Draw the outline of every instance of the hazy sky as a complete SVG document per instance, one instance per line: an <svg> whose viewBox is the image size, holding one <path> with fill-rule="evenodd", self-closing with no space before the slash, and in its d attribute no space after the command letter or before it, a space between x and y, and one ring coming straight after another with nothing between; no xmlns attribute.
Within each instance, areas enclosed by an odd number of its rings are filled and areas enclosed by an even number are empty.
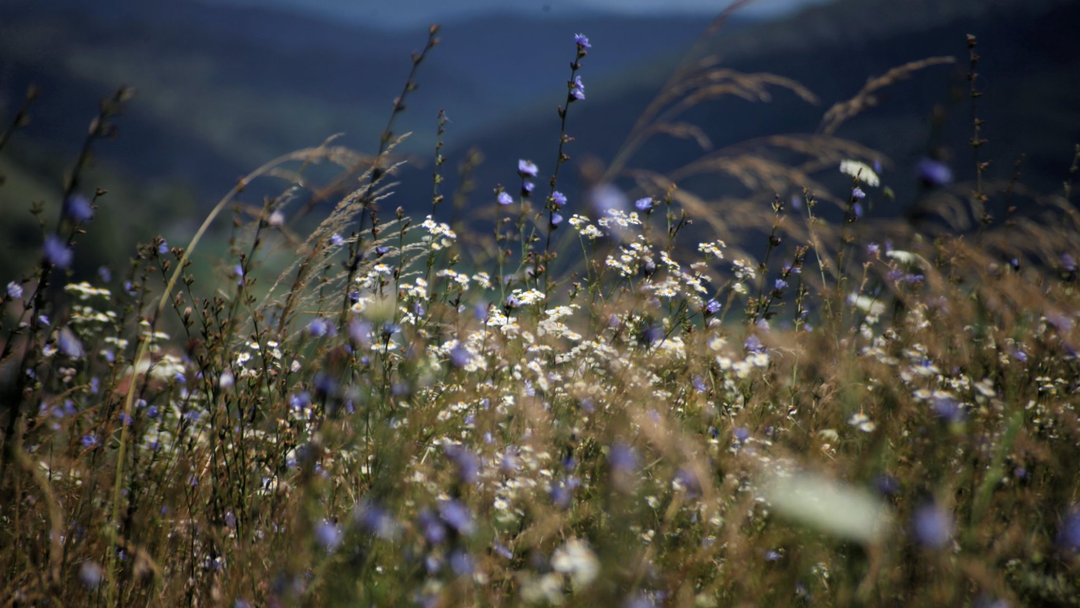
<svg viewBox="0 0 1080 608"><path fill-rule="evenodd" d="M673 13L689 13L716 14L728 4L729 0L442 0L203 0L218 3L267 5L273 4L299 10L371 25L396 26L423 24L436 20L451 20L498 12L551 17L570 16L584 11L609 12L628 14ZM746 15L769 16L783 14L803 5L823 2L828 0L759 0L743 10Z"/></svg>

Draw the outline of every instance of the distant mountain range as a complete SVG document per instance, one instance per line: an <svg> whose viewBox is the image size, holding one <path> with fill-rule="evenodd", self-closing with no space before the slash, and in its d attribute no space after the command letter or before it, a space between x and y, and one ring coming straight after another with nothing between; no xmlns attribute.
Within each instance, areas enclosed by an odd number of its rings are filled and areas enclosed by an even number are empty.
<svg viewBox="0 0 1080 608"><path fill-rule="evenodd" d="M720 0L462 0L448 3L443 0L398 0L392 3L375 2L364 0L201 0L208 4L259 7L268 6L360 25L401 28L423 26L435 20L446 24L463 22L482 17L498 15L536 20L563 20L585 16L601 17L608 16L685 16L707 18L723 9L727 2ZM760 0L746 8L744 15L751 18L776 16L803 6L828 0Z"/></svg>
<svg viewBox="0 0 1080 608"><path fill-rule="evenodd" d="M29 82L42 88L36 123L24 136L71 146L81 133L99 98L123 82L140 91L125 124L125 138L102 155L144 176L198 182L205 193L221 192L241 172L289 150L318 143L333 133L345 132L344 144L365 148L376 142L409 70L411 52L424 46L427 27L388 32L279 10L156 0L101 0L93 2L11 0L0 11L0 108L11 105ZM589 15L536 22L519 16L491 16L444 26L441 41L419 73L420 89L412 94L397 130L417 133L405 150L429 151L439 108L450 115L452 137L462 138L538 105L554 108L565 85L574 51L573 33L586 31L603 51L589 58L589 92L600 90L600 83L654 58L680 53L703 26L700 17L639 18Z"/></svg>

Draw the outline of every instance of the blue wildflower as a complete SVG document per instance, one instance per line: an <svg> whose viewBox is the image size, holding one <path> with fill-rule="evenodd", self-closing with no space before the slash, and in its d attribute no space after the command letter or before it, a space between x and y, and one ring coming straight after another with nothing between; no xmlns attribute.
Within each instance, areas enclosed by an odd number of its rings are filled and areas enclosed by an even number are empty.
<svg viewBox="0 0 1080 608"><path fill-rule="evenodd" d="M44 245L44 254L47 261L51 264L59 268L64 269L69 268L73 260L73 250L61 239L55 235L49 235L46 239Z"/></svg>
<svg viewBox="0 0 1080 608"><path fill-rule="evenodd" d="M656 604L646 595L639 593L631 597L623 604L623 608L656 608Z"/></svg>
<svg viewBox="0 0 1080 608"><path fill-rule="evenodd" d="M157 250L159 254L164 255L169 252L169 248L166 239L161 239L158 245Z"/></svg>
<svg viewBox="0 0 1080 608"><path fill-rule="evenodd" d="M1074 506L1067 514L1058 535L1058 544L1063 550L1073 553L1080 553L1080 506Z"/></svg>
<svg viewBox="0 0 1080 608"><path fill-rule="evenodd" d="M438 511L440 519L459 533L467 536L472 534L475 528L471 515L467 507L458 501L453 499L448 499L440 502L438 506Z"/></svg>
<svg viewBox="0 0 1080 608"><path fill-rule="evenodd" d="M64 201L63 208L63 215L72 222L78 224L88 221L93 218L94 212L90 201L84 196L80 194L73 194Z"/></svg>
<svg viewBox="0 0 1080 608"><path fill-rule="evenodd" d="M575 42L577 46L584 49L591 48L591 45L587 37L583 34L578 33L574 35Z"/></svg>
<svg viewBox="0 0 1080 608"><path fill-rule="evenodd" d="M553 213L551 217L550 223L553 228L558 227L562 223L564 219L562 215L558 213Z"/></svg>
<svg viewBox="0 0 1080 608"><path fill-rule="evenodd" d="M874 481L875 488L883 495L889 497L896 495L901 489L900 481L896 478L887 474L881 474Z"/></svg>
<svg viewBox="0 0 1080 608"><path fill-rule="evenodd" d="M101 584L104 579L104 572L101 566L94 562L86 561L81 564L78 575L80 582L85 586L89 588L94 588Z"/></svg>
<svg viewBox="0 0 1080 608"><path fill-rule="evenodd" d="M447 536L447 530L444 524L433 512L428 509L424 509L418 515L418 519L420 527L426 541L430 544L439 544L445 540Z"/></svg>
<svg viewBox="0 0 1080 608"><path fill-rule="evenodd" d="M72 359L78 359L83 357L85 353L81 342L70 329L64 327L59 330L57 339L59 350Z"/></svg>
<svg viewBox="0 0 1080 608"><path fill-rule="evenodd" d="M916 510L912 519L912 530L916 542L926 547L933 548L941 548L951 541L953 524L949 513L937 505L931 502L923 505Z"/></svg>
<svg viewBox="0 0 1080 608"><path fill-rule="evenodd" d="M397 523L389 513L377 505L370 502L364 501L357 506L355 513L355 518L358 525L375 536L384 540L392 539L397 533Z"/></svg>
<svg viewBox="0 0 1080 608"><path fill-rule="evenodd" d="M98 444L99 439L94 433L90 433L83 436L80 441L83 446L88 447L92 447Z"/></svg>
<svg viewBox="0 0 1080 608"><path fill-rule="evenodd" d="M855 187L852 191L852 197L857 200L860 200L866 197L865 192L859 187Z"/></svg>
<svg viewBox="0 0 1080 608"><path fill-rule="evenodd" d="M462 368L466 366L472 359L472 356L468 349L460 344L458 344L450 350L449 357L451 362L455 367Z"/></svg>
<svg viewBox="0 0 1080 608"><path fill-rule="evenodd" d="M6 293L10 299L22 299L24 292L22 285L19 283L13 282L9 282L6 289Z"/></svg>
<svg viewBox="0 0 1080 608"><path fill-rule="evenodd" d="M721 309L721 305L719 301L715 299L711 299L707 301L704 307L704 312L708 315L714 315L718 313Z"/></svg>
<svg viewBox="0 0 1080 608"><path fill-rule="evenodd" d="M933 186L942 186L947 185L953 181L953 173L951 169L943 163L927 158L923 158L917 164L916 169L918 176L925 184Z"/></svg>
<svg viewBox="0 0 1080 608"><path fill-rule="evenodd" d="M336 334L336 329L332 323L321 317L317 317L308 324L308 332L311 336L316 337L332 336Z"/></svg>
<svg viewBox="0 0 1080 608"><path fill-rule="evenodd" d="M536 177L538 174L538 168L532 161L521 159L518 163L518 173L522 178L529 177Z"/></svg>
<svg viewBox="0 0 1080 608"><path fill-rule="evenodd" d="M764 345L756 335L751 335L745 340L744 347L747 351L757 353L764 353L766 349Z"/></svg>
<svg viewBox="0 0 1080 608"><path fill-rule="evenodd" d="M612 470L616 472L629 473L634 471L638 468L639 459L636 450L632 447L620 441L616 441L611 447L608 456L608 460Z"/></svg>
<svg viewBox="0 0 1080 608"><path fill-rule="evenodd" d="M700 495L702 490L701 482L695 472L688 467L682 467L676 473L674 480L674 484L677 488L682 490L689 497L695 497Z"/></svg>
<svg viewBox="0 0 1080 608"><path fill-rule="evenodd" d="M291 395L289 401L291 409L298 411L308 407L311 405L311 394L305 391Z"/></svg>
<svg viewBox="0 0 1080 608"><path fill-rule="evenodd" d="M571 84L570 97L574 100L584 100L585 96L584 85L580 76L575 76Z"/></svg>
<svg viewBox="0 0 1080 608"><path fill-rule="evenodd" d="M567 202L567 197L562 193L558 191L554 191L552 195L552 203L558 207L563 207Z"/></svg>
<svg viewBox="0 0 1080 608"><path fill-rule="evenodd" d="M561 509L566 509L570 506L573 496L573 490L580 485L580 481L573 477L567 479L552 483L549 493L552 501L555 505Z"/></svg>
<svg viewBox="0 0 1080 608"><path fill-rule="evenodd" d="M514 202L513 199L507 192L503 191L498 193L497 200L497 204L504 206L510 205Z"/></svg>
<svg viewBox="0 0 1080 608"><path fill-rule="evenodd" d="M697 391L702 392L707 392L708 388L703 377L699 376L695 376L692 381L692 385Z"/></svg>
<svg viewBox="0 0 1080 608"><path fill-rule="evenodd" d="M314 532L315 540L328 551L332 551L340 545L342 541L342 532L339 526L327 520L323 520L316 525Z"/></svg>
<svg viewBox="0 0 1080 608"><path fill-rule="evenodd" d="M476 454L470 450L462 446L452 444L444 446L444 454L456 465L458 474L458 479L463 483L471 485L476 482L479 476L480 465L480 461Z"/></svg>
<svg viewBox="0 0 1080 608"><path fill-rule="evenodd" d="M788 282L781 278L777 278L774 284L774 288L779 291L784 289L788 287Z"/></svg>
<svg viewBox="0 0 1080 608"><path fill-rule="evenodd" d="M642 343L647 347L661 340L665 337L665 332L663 328L659 326L653 325L646 328L642 333L640 337Z"/></svg>
<svg viewBox="0 0 1080 608"><path fill-rule="evenodd" d="M461 576L468 576L472 574L475 568L475 564L471 556L464 549L456 549L449 555L449 560L451 568L456 575Z"/></svg>
<svg viewBox="0 0 1080 608"><path fill-rule="evenodd" d="M651 209L654 205L653 199L650 197L646 197L636 200L634 204L639 211L647 211Z"/></svg>

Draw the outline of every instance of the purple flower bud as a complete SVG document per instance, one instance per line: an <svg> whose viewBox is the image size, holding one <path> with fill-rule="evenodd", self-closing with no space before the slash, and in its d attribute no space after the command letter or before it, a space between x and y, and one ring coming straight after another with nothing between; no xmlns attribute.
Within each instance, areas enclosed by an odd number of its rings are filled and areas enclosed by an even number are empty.
<svg viewBox="0 0 1080 608"><path fill-rule="evenodd" d="M558 213L553 213L550 222L552 227L555 228L559 226L563 221L564 219L562 215Z"/></svg>
<svg viewBox="0 0 1080 608"><path fill-rule="evenodd" d="M866 197L865 192L859 187L855 187L852 191L852 197L857 200L860 200Z"/></svg>
<svg viewBox="0 0 1080 608"><path fill-rule="evenodd" d="M583 34L578 33L574 37L576 45L582 48L591 48L591 45L587 37Z"/></svg>
<svg viewBox="0 0 1080 608"><path fill-rule="evenodd" d="M650 197L646 197L637 200L634 204L636 208L640 211L647 211L651 209L654 205L653 199Z"/></svg>
<svg viewBox="0 0 1080 608"><path fill-rule="evenodd" d="M510 205L514 202L512 197L504 191L498 194L497 199L498 204L504 206Z"/></svg>

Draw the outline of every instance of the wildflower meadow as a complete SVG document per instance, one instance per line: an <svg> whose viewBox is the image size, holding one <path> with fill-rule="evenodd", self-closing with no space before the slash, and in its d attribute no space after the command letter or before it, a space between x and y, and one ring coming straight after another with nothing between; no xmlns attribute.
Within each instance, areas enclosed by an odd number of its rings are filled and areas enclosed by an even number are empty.
<svg viewBox="0 0 1080 608"><path fill-rule="evenodd" d="M99 208L124 204L84 177L86 165L139 98L124 88L102 103L58 200L31 205L40 227L39 261L30 268L0 268L0 433L0 606L424 606L577 606L717 608L727 606L1080 606L1080 328L1080 215L1072 198L1080 146L1056 192L1021 190L1022 178L996 165L982 129L979 52L993 53L992 42L960 37L955 57L931 57L874 75L851 100L824 109L818 131L774 138L744 154L711 153L673 175L635 166L635 155L656 136L698 137L682 114L701 101L731 95L756 100L775 88L810 96L800 83L772 75L734 72L711 58L694 58L675 71L590 188L563 187L575 155L575 112L590 102L589 61L605 50L583 34L566 33L565 101L550 116L562 127L546 158L488 158L506 171L502 184L472 183L469 163L451 167L441 153L454 128L444 113L432 118L431 197L420 216L407 214L393 194L402 162L395 119L422 89L424 59L439 51L437 25L413 60L373 155L327 142L268 161L235 183L186 242L168 242L150 225L137 250L92 274L74 270ZM873 107L876 97L936 68L967 72L970 137L953 163L927 156L915 177L890 172L890 159L836 134L841 123ZM942 203L919 221L875 216L875 208L904 205L891 186L906 179ZM733 178L743 189L721 205L680 186L685 178L711 174ZM225 235L213 269L197 271L192 259L214 232ZM255 186L275 189L256 209L242 208L236 197ZM33 92L0 138L3 147L33 112Z"/></svg>

